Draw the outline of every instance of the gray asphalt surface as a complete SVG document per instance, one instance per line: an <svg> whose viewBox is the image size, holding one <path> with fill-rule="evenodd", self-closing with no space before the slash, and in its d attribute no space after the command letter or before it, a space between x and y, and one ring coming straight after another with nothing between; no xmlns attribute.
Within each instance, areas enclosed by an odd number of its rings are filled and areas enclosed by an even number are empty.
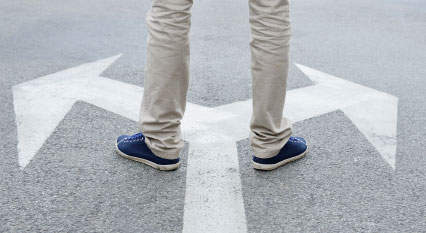
<svg viewBox="0 0 426 233"><path fill-rule="evenodd" d="M426 232L426 142L426 2L419 0L368 0L322 1L305 0L291 2L291 13L294 32L291 55L292 61L399 97L396 169L392 170L365 137L340 110L294 124L294 132L307 138L310 144L310 152L304 159L271 172L260 172L252 169L250 163L251 152L248 139L238 142L239 161L248 232ZM0 181L0 232L178 232L182 230L185 191L187 144L183 154L184 165L175 172L160 172L121 158L115 154L113 143L117 135L137 131L137 123L83 102L76 103L26 168L20 170L17 159L17 136L11 86L81 64L122 53L122 57L105 71L102 76L142 86L146 38L145 17L150 1L18 1L0 1ZM194 2L191 35L191 80L187 101L205 106L218 106L250 98L251 92L248 10L247 1L210 0ZM313 85L295 66L291 65L288 90Z"/></svg>

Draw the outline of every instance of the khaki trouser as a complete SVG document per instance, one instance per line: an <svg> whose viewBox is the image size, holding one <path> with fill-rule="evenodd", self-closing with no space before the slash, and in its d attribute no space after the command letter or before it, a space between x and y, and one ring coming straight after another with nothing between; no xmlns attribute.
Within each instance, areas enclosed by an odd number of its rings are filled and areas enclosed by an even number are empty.
<svg viewBox="0 0 426 233"><path fill-rule="evenodd" d="M190 58L189 35L191 23L191 14L192 0L152 0L152 6L146 17L148 29L144 84L144 93L140 113L140 129L146 137L147 146L158 156L168 159L176 159L184 145L181 133L180 124L186 108L186 100L189 78L189 64ZM282 116L286 92L289 60L289 42L291 34L291 28L289 18L289 5L288 0L249 0L249 19L251 30L251 72L252 76L253 110L250 123L250 143L255 155L262 158L274 157L288 140L291 134L291 122Z"/></svg>

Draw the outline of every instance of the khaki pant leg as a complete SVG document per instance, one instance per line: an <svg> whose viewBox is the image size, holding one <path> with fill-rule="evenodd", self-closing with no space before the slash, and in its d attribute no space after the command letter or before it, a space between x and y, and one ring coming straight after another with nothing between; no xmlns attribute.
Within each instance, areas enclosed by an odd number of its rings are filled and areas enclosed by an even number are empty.
<svg viewBox="0 0 426 233"><path fill-rule="evenodd" d="M252 89L253 93L253 112L250 123L250 142L255 156L262 158L267 158L275 156L288 140L291 134L291 123L287 118L283 118L283 111L286 93L286 87L289 63L289 52L290 38L292 33L289 15L289 4L288 0L249 0L249 19L251 30L251 38L250 42L251 52Z"/></svg>
<svg viewBox="0 0 426 233"><path fill-rule="evenodd" d="M184 145L180 128L181 120L184 114L186 106L186 97L189 79L189 62L190 58L189 41L189 35L191 23L191 14L192 0L152 0L152 5L146 17L148 32L144 81L144 91L143 98L140 110L140 130L145 135L147 145L157 156L169 159L174 159L178 157L180 152Z"/></svg>

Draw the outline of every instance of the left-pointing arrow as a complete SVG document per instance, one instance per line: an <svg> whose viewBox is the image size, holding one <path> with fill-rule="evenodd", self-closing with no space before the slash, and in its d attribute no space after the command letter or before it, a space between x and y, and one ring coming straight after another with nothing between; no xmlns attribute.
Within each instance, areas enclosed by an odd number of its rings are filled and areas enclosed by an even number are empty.
<svg viewBox="0 0 426 233"><path fill-rule="evenodd" d="M46 140L54 130L76 101L81 100L87 102L132 119L137 120L137 112L133 109L138 109L144 88L109 79L98 76L121 56L121 54L94 62L85 64L45 76L17 85L13 87L13 95L18 137L18 159L19 165L23 168L27 165ZM126 104L121 103L126 100Z"/></svg>

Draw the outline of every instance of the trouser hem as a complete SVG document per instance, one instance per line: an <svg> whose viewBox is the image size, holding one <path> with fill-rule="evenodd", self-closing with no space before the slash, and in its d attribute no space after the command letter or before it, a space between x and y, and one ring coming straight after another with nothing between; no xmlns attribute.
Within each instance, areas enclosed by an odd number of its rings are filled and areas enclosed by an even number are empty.
<svg viewBox="0 0 426 233"><path fill-rule="evenodd" d="M265 151L258 151L252 150L254 151L254 155L259 158L264 158L264 159L273 157L277 155L280 151L281 150Z"/></svg>
<svg viewBox="0 0 426 233"><path fill-rule="evenodd" d="M170 152L170 153L155 149L156 148L151 147L151 145L146 140L146 144L148 148L152 151L153 154L157 156L164 159L168 159L171 160L179 158L180 153L180 149L174 152Z"/></svg>
<svg viewBox="0 0 426 233"><path fill-rule="evenodd" d="M254 149L252 145L252 148L254 153L254 157L255 156L259 158L266 159L271 158L277 155L288 141L289 139L289 137L287 137L284 141L279 144L281 144L280 147L279 147L275 149Z"/></svg>

